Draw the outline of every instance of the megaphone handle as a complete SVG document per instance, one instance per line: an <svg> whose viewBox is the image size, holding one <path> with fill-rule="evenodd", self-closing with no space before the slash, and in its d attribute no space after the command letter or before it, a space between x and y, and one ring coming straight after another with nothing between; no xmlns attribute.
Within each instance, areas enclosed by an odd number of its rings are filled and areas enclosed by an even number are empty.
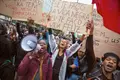
<svg viewBox="0 0 120 80"><path fill-rule="evenodd" d="M29 56L29 59L32 59L32 56Z"/></svg>
<svg viewBox="0 0 120 80"><path fill-rule="evenodd" d="M41 48L42 47L38 44L37 43L35 50L34 50L36 54Z"/></svg>

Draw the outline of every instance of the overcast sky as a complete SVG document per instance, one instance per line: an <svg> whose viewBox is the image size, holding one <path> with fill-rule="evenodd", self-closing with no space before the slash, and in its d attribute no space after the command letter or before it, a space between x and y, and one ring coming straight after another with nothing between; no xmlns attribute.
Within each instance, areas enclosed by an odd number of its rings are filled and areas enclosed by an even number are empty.
<svg viewBox="0 0 120 80"><path fill-rule="evenodd" d="M77 2L77 1L81 3L87 4L91 4L92 2L92 0L62 0L64 1L73 2ZM96 8L96 5L94 5L94 8Z"/></svg>
<svg viewBox="0 0 120 80"><path fill-rule="evenodd" d="M51 5L52 7L51 3L52 5L51 0L45 0L44 3L43 8L43 12L47 12L46 13L51 11ZM78 1L79 3L90 4L91 4L92 0L62 0L63 1L73 2L77 2ZM49 5L48 6L48 4L49 4ZM94 5L94 7L95 7L95 6Z"/></svg>
<svg viewBox="0 0 120 80"><path fill-rule="evenodd" d="M66 1L75 2L79 1L78 2L86 4L91 4L92 0L63 0Z"/></svg>

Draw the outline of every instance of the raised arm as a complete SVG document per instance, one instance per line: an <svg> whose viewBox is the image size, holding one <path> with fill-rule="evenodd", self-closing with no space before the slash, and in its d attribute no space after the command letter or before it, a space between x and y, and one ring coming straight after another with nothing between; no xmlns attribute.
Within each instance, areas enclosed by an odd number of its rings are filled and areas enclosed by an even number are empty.
<svg viewBox="0 0 120 80"><path fill-rule="evenodd" d="M53 34L52 33L52 29L50 27L49 32L48 39L50 47L52 53L54 53L55 49L56 51L57 45L57 44Z"/></svg>
<svg viewBox="0 0 120 80"><path fill-rule="evenodd" d="M93 45L93 30L94 28L93 21L89 21L87 25L88 30L89 32L89 36L87 37L86 46L86 52L85 52L88 64L88 72L90 72L94 66L95 62L95 57Z"/></svg>
<svg viewBox="0 0 120 80"><path fill-rule="evenodd" d="M81 46L81 42L84 40L85 36L84 34L80 39L81 40L76 41L76 43L74 43L71 47L66 50L67 56L69 58L71 56L76 52L77 52L77 51Z"/></svg>

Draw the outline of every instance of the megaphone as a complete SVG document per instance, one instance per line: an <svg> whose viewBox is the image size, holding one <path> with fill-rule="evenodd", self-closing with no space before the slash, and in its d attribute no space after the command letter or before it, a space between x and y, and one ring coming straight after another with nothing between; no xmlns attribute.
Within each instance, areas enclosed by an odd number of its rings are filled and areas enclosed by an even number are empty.
<svg viewBox="0 0 120 80"><path fill-rule="evenodd" d="M24 37L21 42L21 48L25 51L30 52L28 51L33 51L38 52L40 50L41 46L38 44L37 43L37 37L34 35L28 35Z"/></svg>

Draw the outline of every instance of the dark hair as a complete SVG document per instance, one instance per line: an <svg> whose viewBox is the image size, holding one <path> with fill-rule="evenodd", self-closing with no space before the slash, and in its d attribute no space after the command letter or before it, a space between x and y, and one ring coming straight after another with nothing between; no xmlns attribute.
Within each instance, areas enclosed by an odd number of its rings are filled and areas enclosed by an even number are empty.
<svg viewBox="0 0 120 80"><path fill-rule="evenodd" d="M0 35L4 35L7 34L7 29L1 21L0 23L0 28L1 32Z"/></svg>
<svg viewBox="0 0 120 80"><path fill-rule="evenodd" d="M117 64L118 64L120 60L118 55L115 55L117 54L110 52L106 52L108 53L105 53L103 58L102 59L103 62L107 57L111 56L117 59Z"/></svg>
<svg viewBox="0 0 120 80"><path fill-rule="evenodd" d="M47 40L43 38L44 39L39 39L38 42L39 44L39 41L44 40L45 41L47 46L49 45L47 44L49 44Z"/></svg>

